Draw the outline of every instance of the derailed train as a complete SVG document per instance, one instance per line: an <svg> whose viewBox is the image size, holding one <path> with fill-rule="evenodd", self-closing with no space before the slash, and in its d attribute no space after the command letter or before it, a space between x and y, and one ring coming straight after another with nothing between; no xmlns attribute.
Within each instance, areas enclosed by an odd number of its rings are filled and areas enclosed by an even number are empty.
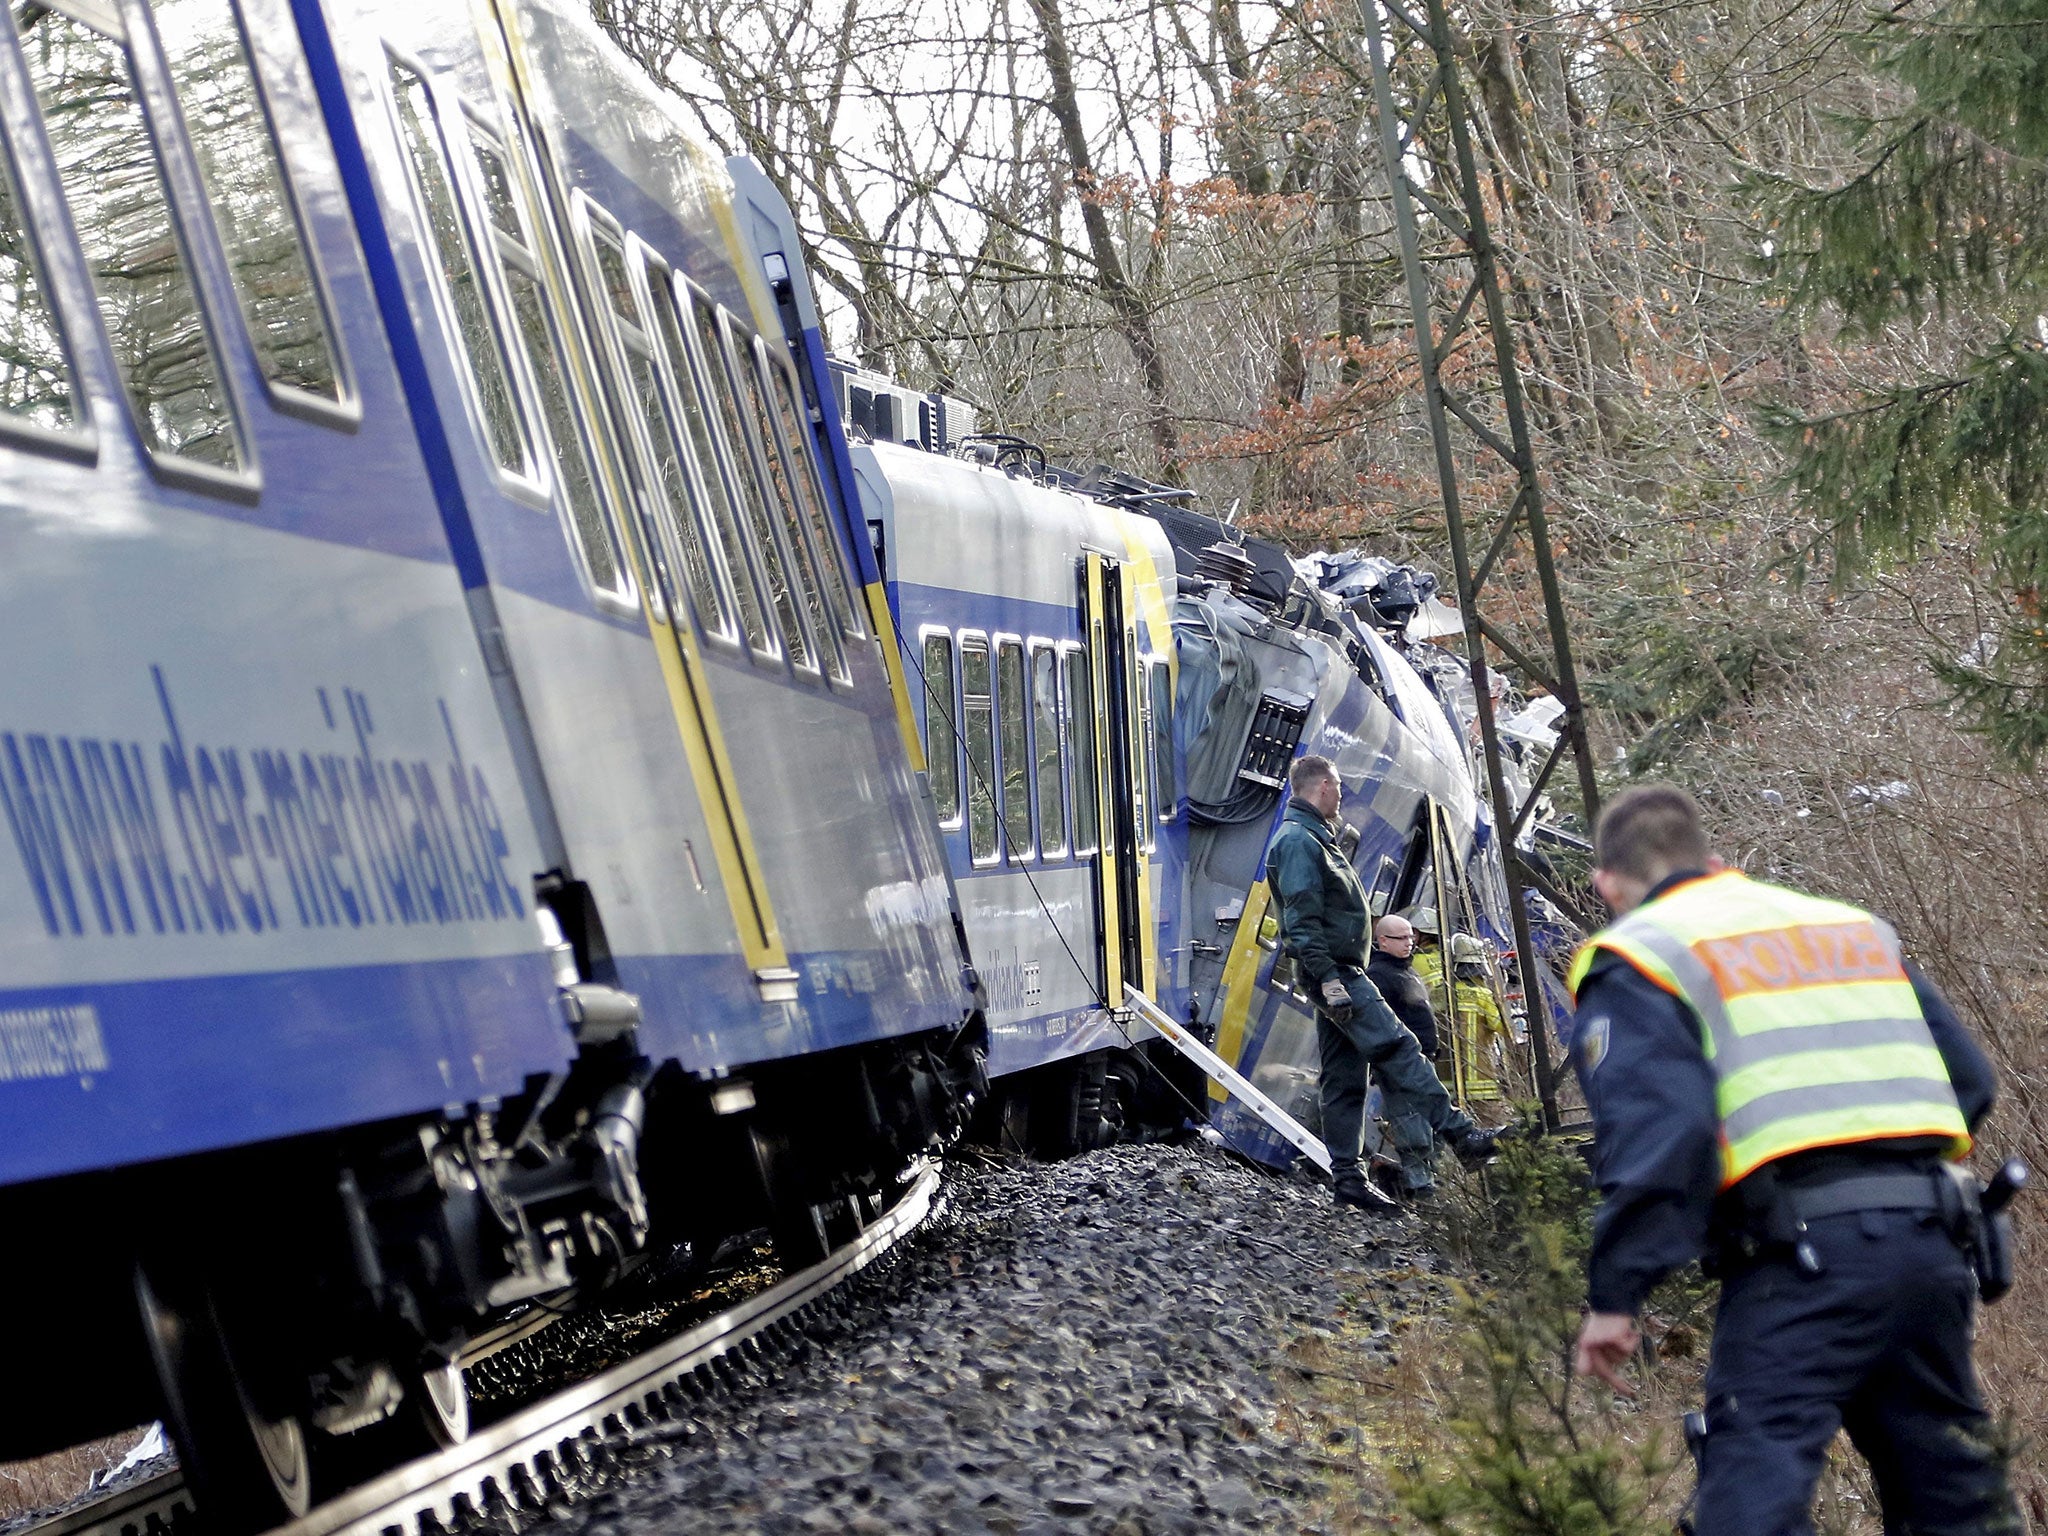
<svg viewBox="0 0 2048 1536"><path fill-rule="evenodd" d="M1035 1151L1066 1151L1204 1110L1239 1152L1284 1167L1297 1153L1279 1134L1184 1066L1116 1007L1128 982L1190 1025L1300 1122L1318 1122L1313 1008L1278 945L1263 856L1284 808L1286 767L1302 751L1331 756L1345 782L1344 833L1376 912L1429 908L1447 946L1461 934L1479 940L1475 979L1505 1019L1525 1015L1492 820L1473 782L1469 672L1446 653L1406 639L1418 609L1408 571L1358 559L1301 561L1178 503L1183 494L1103 470L1085 475L1050 467L1028 442L947 431L961 407L840 365L836 391L866 438L851 455L877 555L911 663L927 765L973 954L1011 983L992 986L988 1017L996 1073L1036 1067L1002 1092L1003 1128ZM1450 1030L1444 1069L1457 1088L1513 1097L1526 1056ZM1128 793L1099 806L1083 762L1098 751ZM1564 923L1545 907L1538 931L1558 939ZM1547 817L1531 834L1568 839ZM1563 1004L1546 993L1539 1018Z"/></svg>
<svg viewBox="0 0 2048 1536"><path fill-rule="evenodd" d="M1309 591L1181 590L1217 528L1131 487L1091 488L907 447L891 405L924 406L933 447L958 434L958 406L871 386L851 444L786 212L755 169L708 157L583 15L543 0L48 0L0 20L0 891L0 1225L11 1237L0 1292L18 1319L0 1411L0 1459L163 1416L217 1529L263 1528L343 1478L463 1434L462 1349L507 1308L602 1284L651 1248L769 1227L790 1263L813 1259L872 1214L909 1158L954 1136L989 1093L1004 1131L1053 1152L1186 1115L1202 1085L1130 1035L1126 982L1209 1028L1267 1082L1296 1082L1303 1013L1258 945L1256 860L1287 758L1306 744L1338 755L1393 900L1487 857L1467 763L1410 672Z"/></svg>

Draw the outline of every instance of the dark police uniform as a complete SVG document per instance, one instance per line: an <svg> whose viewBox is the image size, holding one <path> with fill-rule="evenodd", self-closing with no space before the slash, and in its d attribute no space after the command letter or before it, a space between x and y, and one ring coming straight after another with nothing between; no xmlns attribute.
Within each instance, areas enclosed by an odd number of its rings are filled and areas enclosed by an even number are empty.
<svg viewBox="0 0 2048 1536"><path fill-rule="evenodd" d="M1408 1189L1421 1192L1434 1184L1434 1141L1438 1135L1459 1144L1474 1136L1491 1143L1453 1103L1408 1030L1387 1005L1365 974L1365 936L1370 921L1364 892L1328 821L1307 805L1291 803L1266 857L1268 880L1281 905L1281 938L1298 963L1305 990L1316 1001L1323 1136L1339 1184L1359 1178L1369 1066L1378 1072L1387 1116ZM1354 1008L1349 1019L1338 1023L1320 1005L1320 986L1331 976L1343 979Z"/></svg>
<svg viewBox="0 0 2048 1536"><path fill-rule="evenodd" d="M1594 1225L1587 1303L1594 1312L1635 1314L1657 1281L1697 1256L1719 1270L1722 1293L1707 1381L1706 1423L1695 1524L1699 1536L1804 1536L1828 1445L1842 1427L1871 1466L1890 1532L1935 1536L2019 1528L1969 1358L1976 1278L1957 1238L1959 1211L1943 1202L1945 1135L1881 1137L1775 1155L1731 1182L1728 1100L1703 1044L1703 1020L1679 993L1622 954L1603 948L1581 957L1572 1056L1596 1123L1595 1176L1603 1197ZM1973 1128L1992 1105L1992 1069L1936 988L1900 960L1964 1122ZM1657 885L1638 913L1705 876L1691 870Z"/></svg>

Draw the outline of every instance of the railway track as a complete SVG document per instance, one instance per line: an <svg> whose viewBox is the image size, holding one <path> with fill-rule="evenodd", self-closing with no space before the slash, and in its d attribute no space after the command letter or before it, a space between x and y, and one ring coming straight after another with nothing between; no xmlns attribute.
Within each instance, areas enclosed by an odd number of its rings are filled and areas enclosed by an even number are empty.
<svg viewBox="0 0 2048 1536"><path fill-rule="evenodd" d="M456 1447L404 1466L314 1509L273 1536L436 1536L481 1517L539 1508L569 1480L588 1470L599 1451L652 1432L717 1384L721 1363L779 1339L805 1313L916 1230L935 1209L940 1178L935 1167L919 1172L893 1207L833 1255L638 1355L484 1428ZM126 1487L20 1534L34 1536L200 1536L205 1522L174 1470Z"/></svg>

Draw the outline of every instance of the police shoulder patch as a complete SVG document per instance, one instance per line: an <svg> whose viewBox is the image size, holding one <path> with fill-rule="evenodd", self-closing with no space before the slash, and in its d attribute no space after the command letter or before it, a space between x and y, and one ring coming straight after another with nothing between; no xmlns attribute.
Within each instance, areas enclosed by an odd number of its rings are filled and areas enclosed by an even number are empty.
<svg viewBox="0 0 2048 1536"><path fill-rule="evenodd" d="M1598 1069L1608 1053L1611 1037L1611 1017L1604 1013L1599 1013L1581 1023L1576 1030L1575 1046L1584 1071L1590 1074Z"/></svg>

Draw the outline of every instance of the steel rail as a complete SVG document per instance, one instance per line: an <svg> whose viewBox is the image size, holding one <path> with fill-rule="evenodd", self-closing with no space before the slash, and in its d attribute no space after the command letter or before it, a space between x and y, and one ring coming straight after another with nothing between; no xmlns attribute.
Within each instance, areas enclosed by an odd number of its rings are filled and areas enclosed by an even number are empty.
<svg viewBox="0 0 2048 1536"><path fill-rule="evenodd" d="M56 1518L23 1529L21 1536L152 1536L193 1518L193 1503L180 1472L173 1469L123 1486Z"/></svg>
<svg viewBox="0 0 2048 1536"><path fill-rule="evenodd" d="M506 1506L537 1508L566 1474L583 1470L594 1447L635 1439L695 1400L687 1381L812 1306L914 1232L934 1210L939 1183L938 1169L927 1166L894 1205L855 1239L823 1260L639 1355L479 1430L459 1445L406 1465L343 1494L273 1532L274 1536L377 1536L390 1532L426 1536ZM203 1532L204 1520L175 1470L134 1485L51 1521L27 1528L21 1536L153 1536L187 1522Z"/></svg>

